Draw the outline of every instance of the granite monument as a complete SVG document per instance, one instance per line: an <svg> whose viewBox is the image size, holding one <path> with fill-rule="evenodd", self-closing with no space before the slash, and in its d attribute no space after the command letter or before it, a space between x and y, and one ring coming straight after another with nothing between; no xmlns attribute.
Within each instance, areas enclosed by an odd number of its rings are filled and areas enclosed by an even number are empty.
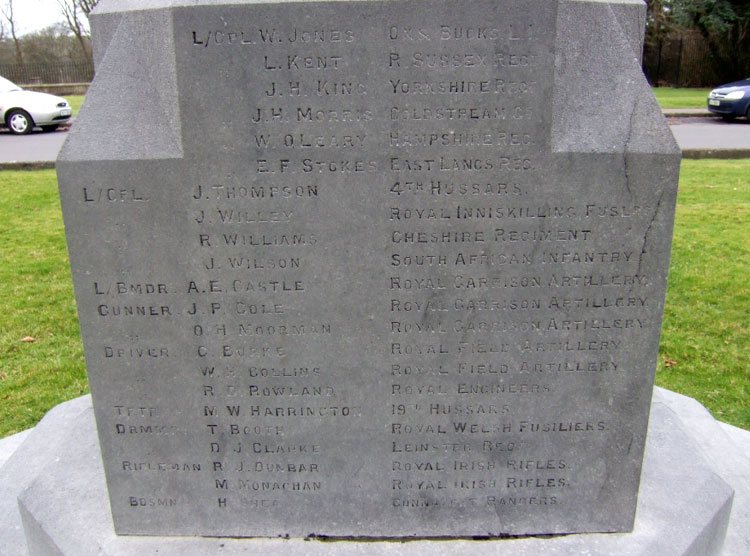
<svg viewBox="0 0 750 556"><path fill-rule="evenodd" d="M115 528L119 534L257 537L455 537L630 531L634 519L666 285L680 154L638 65L645 7L640 1L533 0L270 2L157 0L102 2L93 18L97 76L58 162L60 191L90 383Z"/></svg>

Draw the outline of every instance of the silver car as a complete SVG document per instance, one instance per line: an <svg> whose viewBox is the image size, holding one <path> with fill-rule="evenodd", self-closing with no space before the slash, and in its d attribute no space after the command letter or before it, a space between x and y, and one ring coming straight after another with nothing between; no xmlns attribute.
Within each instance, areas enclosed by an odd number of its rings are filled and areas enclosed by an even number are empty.
<svg viewBox="0 0 750 556"><path fill-rule="evenodd" d="M35 126L39 126L45 131L52 131L71 118L72 110L67 101L63 98L44 93L23 90L15 84L0 76L0 125L6 125L13 134L26 134L31 132Z"/></svg>

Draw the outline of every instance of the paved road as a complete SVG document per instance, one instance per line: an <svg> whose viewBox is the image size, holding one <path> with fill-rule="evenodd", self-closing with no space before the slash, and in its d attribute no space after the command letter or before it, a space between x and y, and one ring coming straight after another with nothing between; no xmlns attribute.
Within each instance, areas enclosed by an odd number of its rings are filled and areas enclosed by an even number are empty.
<svg viewBox="0 0 750 556"><path fill-rule="evenodd" d="M28 135L19 136L13 135L3 128L0 132L0 163L27 162L47 162L54 161L68 133L67 131L58 131L46 133L42 132L34 132Z"/></svg>
<svg viewBox="0 0 750 556"><path fill-rule="evenodd" d="M708 151L728 151L731 157L750 157L750 121L744 118L729 122L713 117L684 117L680 118L669 118L670 126L680 146L687 156L700 156ZM13 136L6 130L0 130L0 164L18 162L53 162L68 132L63 130L49 133L36 132L25 136Z"/></svg>
<svg viewBox="0 0 750 556"><path fill-rule="evenodd" d="M695 117L697 118L669 118L669 124L682 150L699 149L741 149L750 150L750 121L744 118L726 122L719 118Z"/></svg>

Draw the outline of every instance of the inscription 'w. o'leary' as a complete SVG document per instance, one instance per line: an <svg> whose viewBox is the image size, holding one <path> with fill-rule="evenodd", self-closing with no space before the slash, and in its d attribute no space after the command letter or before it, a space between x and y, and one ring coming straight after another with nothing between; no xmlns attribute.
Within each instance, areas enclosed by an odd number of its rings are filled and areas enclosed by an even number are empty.
<svg viewBox="0 0 750 556"><path fill-rule="evenodd" d="M91 20L98 34L96 78L57 166L77 302L115 527L119 534L229 536L456 537L628 530L632 526L665 290L678 154L634 57L639 37L625 37L640 15L636 4L539 0L269 3L235 2L202 4L178 0L163 8L146 1L136 13L103 2ZM119 115L125 127L116 142L98 125ZM122 75L139 75L140 86L121 88ZM111 104L113 86L123 102Z"/></svg>

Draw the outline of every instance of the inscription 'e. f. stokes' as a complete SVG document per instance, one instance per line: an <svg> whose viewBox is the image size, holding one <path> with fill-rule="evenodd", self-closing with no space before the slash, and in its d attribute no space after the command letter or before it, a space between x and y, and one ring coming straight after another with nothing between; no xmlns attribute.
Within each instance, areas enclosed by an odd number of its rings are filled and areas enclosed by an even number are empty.
<svg viewBox="0 0 750 556"><path fill-rule="evenodd" d="M268 3L238 2L200 4L179 0L164 8L91 14L100 38L96 81L58 163L60 190L85 350L116 531L121 534L232 536L442 537L619 531L632 527L665 288L678 155L668 131L641 95L650 94L622 29L631 29L637 5L544 0ZM140 109L120 118L128 128L116 143L94 129L112 117L111 90L126 74L146 82L119 92ZM594 37L583 26L592 20L602 32ZM147 43L130 42L135 27ZM634 89L610 88L614 79Z"/></svg>

